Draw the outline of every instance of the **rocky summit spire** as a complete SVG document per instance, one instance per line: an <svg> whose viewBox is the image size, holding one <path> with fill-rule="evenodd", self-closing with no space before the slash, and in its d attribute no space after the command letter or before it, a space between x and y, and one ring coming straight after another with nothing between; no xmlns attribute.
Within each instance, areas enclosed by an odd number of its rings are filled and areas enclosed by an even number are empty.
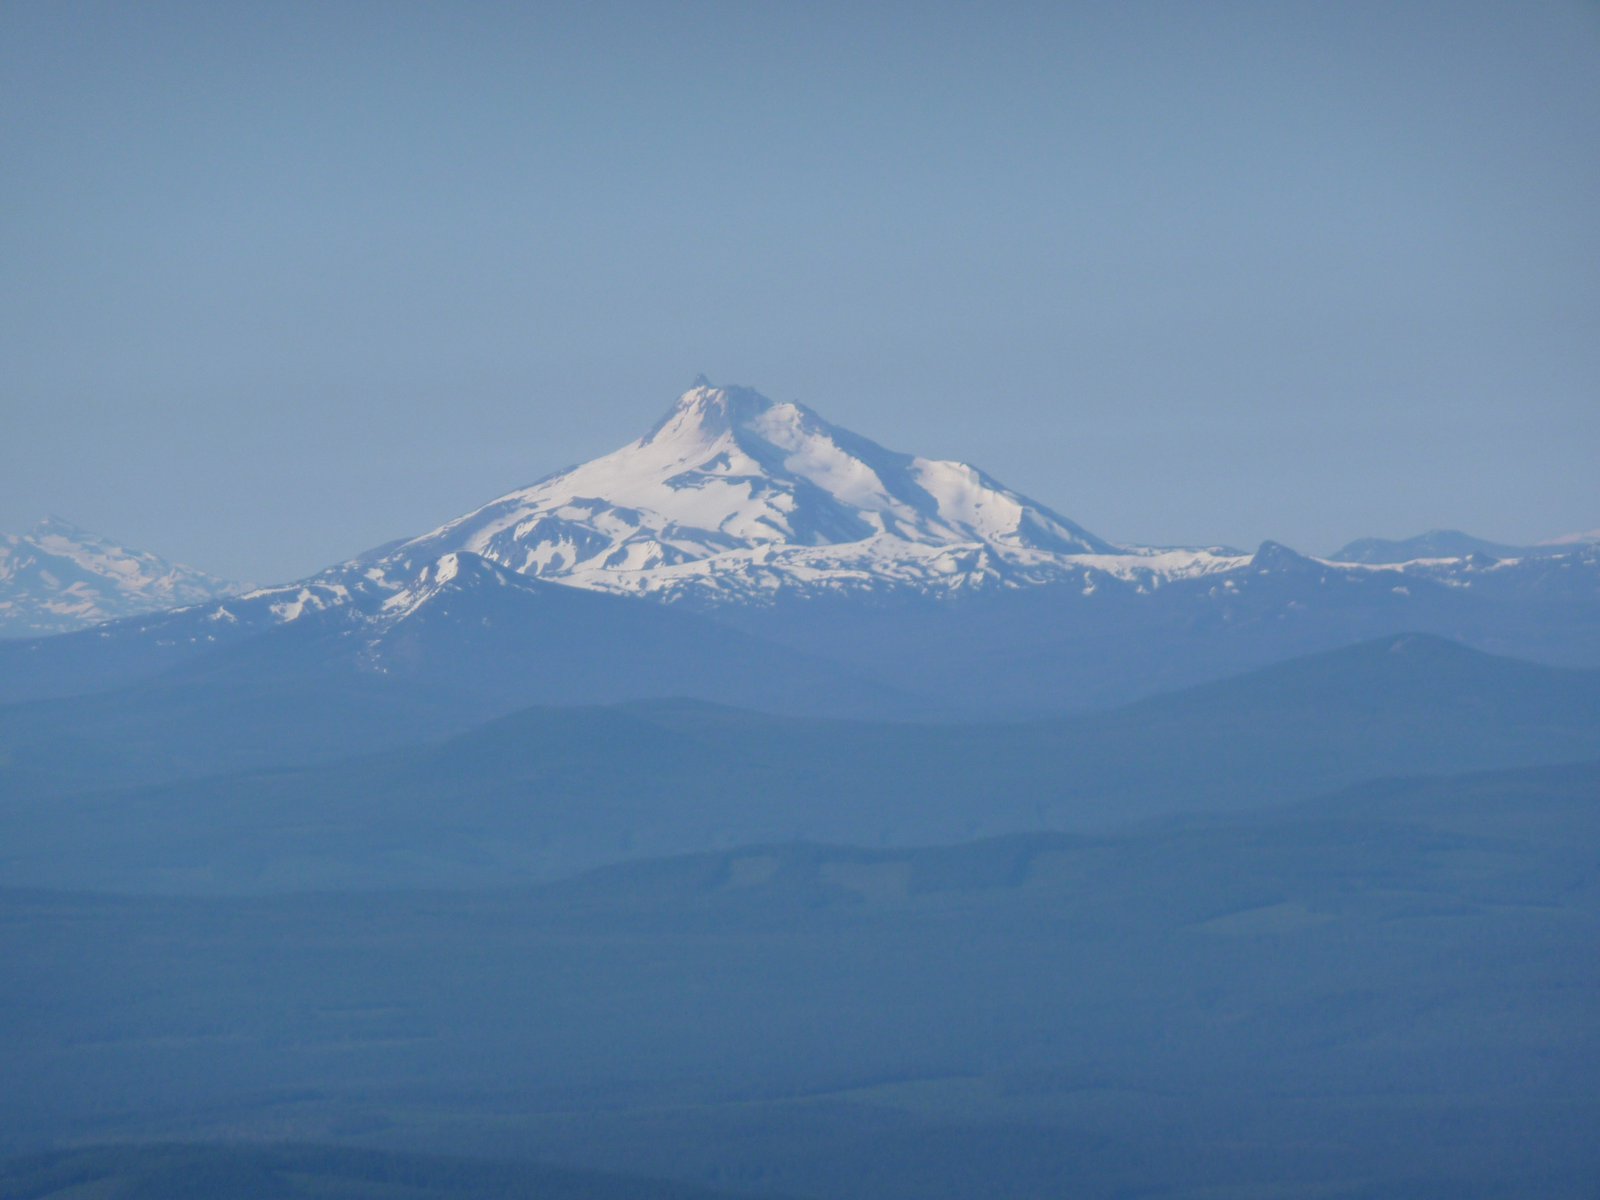
<svg viewBox="0 0 1600 1200"><path fill-rule="evenodd" d="M776 403L753 389L742 387L717 387L710 384L702 374L691 388L678 397L666 414L641 441L641 445L658 444L664 441L686 440L697 444L712 441L778 407Z"/></svg>

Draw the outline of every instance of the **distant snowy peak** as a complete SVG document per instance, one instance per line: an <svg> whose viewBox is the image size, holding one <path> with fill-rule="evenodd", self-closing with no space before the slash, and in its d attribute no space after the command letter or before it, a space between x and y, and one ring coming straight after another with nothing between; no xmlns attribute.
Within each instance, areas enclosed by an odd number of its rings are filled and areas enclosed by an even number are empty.
<svg viewBox="0 0 1600 1200"><path fill-rule="evenodd" d="M1564 550L1594 545L1600 545L1600 529L1586 531L1568 534L1539 543L1540 548Z"/></svg>
<svg viewBox="0 0 1600 1200"><path fill-rule="evenodd" d="M433 556L455 550L474 552L513 570L581 586L629 592L766 591L788 563L796 573L782 583L817 586L965 579L962 561L998 578L1015 569L1037 575L1042 561L1066 556L1127 554L1036 502L1010 490L970 465L900 454L831 424L801 404L775 402L751 389L700 384L688 390L644 437L626 447L523 488L398 548L395 554Z"/></svg>
<svg viewBox="0 0 1600 1200"><path fill-rule="evenodd" d="M1351 542L1330 556L1330 561L1379 565L1401 564L1429 560L1455 560L1476 557L1500 560L1557 556L1581 551L1586 547L1600 542L1600 531L1573 534L1532 545L1513 545L1488 541L1456 530L1436 530L1410 538L1398 540L1367 538Z"/></svg>
<svg viewBox="0 0 1600 1200"><path fill-rule="evenodd" d="M26 637L74 630L109 620L209 601L236 591L236 585L145 551L128 548L57 517L47 517L23 535L0 534L0 637Z"/></svg>

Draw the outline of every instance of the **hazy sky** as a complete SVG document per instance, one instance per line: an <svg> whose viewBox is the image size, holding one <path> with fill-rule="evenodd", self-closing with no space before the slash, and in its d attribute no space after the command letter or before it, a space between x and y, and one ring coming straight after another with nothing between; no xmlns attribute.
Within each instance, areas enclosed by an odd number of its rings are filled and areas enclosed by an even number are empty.
<svg viewBox="0 0 1600 1200"><path fill-rule="evenodd" d="M698 372L795 400L894 448L968 459L1113 541L1255 543L1267 536L1322 553L1350 538L1453 526L1509 542L1600 526L1600 5L1575 2L941 5L121 4L18 2L0 7L0 318L0 529L20 530L46 511L235 578L282 579L444 520L515 486L638 437Z"/></svg>

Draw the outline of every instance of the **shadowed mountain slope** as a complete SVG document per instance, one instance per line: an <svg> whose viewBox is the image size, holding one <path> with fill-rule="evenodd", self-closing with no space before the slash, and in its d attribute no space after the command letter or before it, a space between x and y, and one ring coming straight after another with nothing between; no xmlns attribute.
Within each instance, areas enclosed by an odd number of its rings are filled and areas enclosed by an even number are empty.
<svg viewBox="0 0 1600 1200"><path fill-rule="evenodd" d="M927 706L855 675L846 667L725 627L692 612L531 580L471 555L451 556L421 573L415 587L390 596L373 622L345 605L313 606L291 623L269 624L246 636L232 636L233 623L202 653L186 655L155 677L117 690L0 706L0 761L18 770L70 773L80 783L159 779L245 768L285 767L438 737L531 704L603 704L649 697L687 697L788 714L925 713ZM92 675L98 649L91 633L12 647ZM246 598L239 626L259 616Z"/></svg>

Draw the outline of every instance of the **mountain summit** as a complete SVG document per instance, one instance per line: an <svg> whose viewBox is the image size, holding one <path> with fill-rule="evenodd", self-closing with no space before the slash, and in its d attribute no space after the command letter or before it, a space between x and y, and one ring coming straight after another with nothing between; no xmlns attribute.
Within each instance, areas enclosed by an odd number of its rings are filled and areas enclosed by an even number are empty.
<svg viewBox="0 0 1600 1200"><path fill-rule="evenodd" d="M645 436L617 451L517 490L395 549L395 553L426 558L453 551L474 552L516 571L603 590L748 598L786 585L831 588L900 581L950 586L1038 571L1062 556L1127 554L1037 502L1010 490L972 466L899 453L831 424L803 404L774 401L752 389L696 382Z"/></svg>

